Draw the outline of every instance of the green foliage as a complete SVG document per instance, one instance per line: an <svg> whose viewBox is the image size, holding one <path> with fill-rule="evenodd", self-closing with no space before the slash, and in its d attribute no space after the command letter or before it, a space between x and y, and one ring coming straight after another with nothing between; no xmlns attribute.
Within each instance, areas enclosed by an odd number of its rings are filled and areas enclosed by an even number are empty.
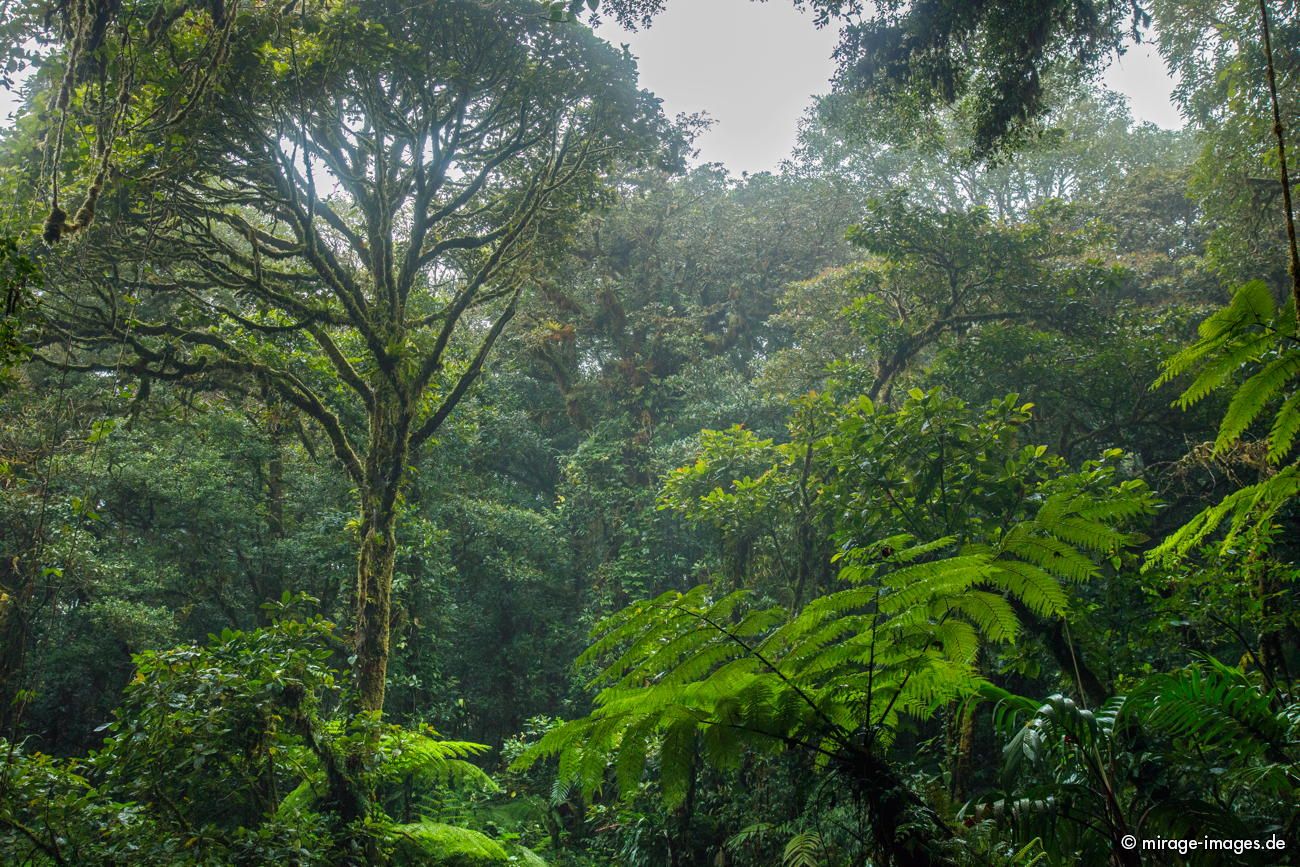
<svg viewBox="0 0 1300 867"><path fill-rule="evenodd" d="M18 242L10 237L0 235L0 387L8 378L12 367L30 356L31 348L24 340L24 330L23 320L20 316L24 307L30 305L41 281L41 271L37 263L20 249Z"/></svg>
<svg viewBox="0 0 1300 867"><path fill-rule="evenodd" d="M1116 303L1129 287L1130 273L1074 208L1049 197L1015 220L998 217L992 207L960 199L947 207L937 207L904 189L873 191L862 219L846 236L863 257L846 268L829 271L790 290L786 314L800 339L780 356L774 379L792 394L824 387L829 378L882 401L907 379L931 384L922 374L938 350L951 347L978 350L982 342L1018 328L1049 339L1089 343L1105 333ZM1006 364L1024 363L1013 357L998 360ZM1017 390L1028 382L1011 381Z"/></svg>
<svg viewBox="0 0 1300 867"><path fill-rule="evenodd" d="M814 832L804 832L792 836L786 844L782 856L782 867L817 867L823 863L823 854L824 850L820 836Z"/></svg>
<svg viewBox="0 0 1300 867"><path fill-rule="evenodd" d="M1115 697L1094 711L1056 694L1041 704L986 686L983 695L995 702L994 723L1007 737L1003 773L1008 796L967 807L971 816L1011 829L1017 839L1040 838L1049 864L1128 858L1116 844L1122 836L1184 838L1198 834L1231 839L1259 838L1295 820L1296 703L1212 658L1173 673L1153 675L1137 683L1129 695ZM1220 864L1221 853L1190 854L1189 864ZM1272 863L1270 852L1245 852L1246 863ZM1215 775L1210 792L1195 777L1199 774Z"/></svg>
<svg viewBox="0 0 1300 867"><path fill-rule="evenodd" d="M595 707L589 716L552 728L513 763L519 770L546 756L559 755L557 785L593 799L611 777L625 801L638 796L647 765L657 766L660 795L669 809L685 804L703 767L736 771L751 757L790 751L809 757L820 773L866 795L879 853L910 844L882 829L905 820L920 840L936 841L923 815L904 818L890 802L908 788L880 758L906 725L925 724L946 708L976 693L985 682L980 663L981 650L1013 643L1022 631L1018 608L1042 617L1060 617L1069 605L1067 588L1098 575L1098 560L1118 557L1136 539L1120 527L1152 508L1152 498L1140 481L1115 482L1113 467L1097 462L1074 474L1045 474L1035 484L1009 454L1033 467L1047 450L1017 445L1013 431L1027 417L1009 397L976 422L960 402L916 391L896 413L864 400L840 407L811 398L791 426L796 441L778 446L741 429L704 434L701 459L668 477L662 502L718 529L723 538L749 533L744 519L831 507L833 518L820 530L838 541L838 583L794 610L766 604L760 589L721 590L709 584L634 604L600 622L578 666L594 666ZM891 501L919 527L941 528L954 519L943 500L973 494L977 467L1015 480L1017 509L997 512L974 509L955 533L923 539L892 526L872 509L853 500L883 486L866 483L876 461L900 481ZM787 854L796 861L809 857L810 837L795 837ZM895 448L904 442L918 446L915 456ZM980 490L994 504L998 493Z"/></svg>
<svg viewBox="0 0 1300 867"><path fill-rule="evenodd" d="M519 763L559 753L561 781L579 784L589 795L604 783L608 757L616 754L615 776L626 796L638 785L653 736L662 736L660 761L665 801L680 804L696 759L697 740L705 760L732 767L745 747L768 749L796 746L814 750L826 760L852 745L854 733L886 738L904 715L924 720L943 705L972 693L981 682L975 663L981 641L1014 641L1020 626L1006 596L1039 611L1053 612L1063 599L1058 581L1087 579L1096 568L1086 551L1052 532L1054 528L1110 552L1125 539L1096 516L1137 511L1141 506L1101 508L1049 497L1035 520L1010 528L998 548L982 546L934 560L934 553L954 546L950 537L919 545L904 535L885 539L873 548L848 551L840 575L852 587L817 598L791 617L782 607L753 607L743 590L717 597L705 586L639 603L603 621L579 664L603 661L593 684L603 687L592 715L549 732Z"/></svg>
<svg viewBox="0 0 1300 867"><path fill-rule="evenodd" d="M484 745L440 739L432 730L414 731L380 723L373 714L339 715L337 673L330 665L336 641L331 624L317 618L278 621L271 627L246 632L226 630L207 645L138 654L137 670L101 748L83 759L57 760L8 742L0 790L0 846L7 862L20 863L33 851L57 863L116 864L129 852L133 864L266 863L280 859L305 864L353 863L365 851L397 847L415 862L435 856L456 864L506 863L506 850L481 834L428 819L406 824L392 822L382 807L396 793L445 789L449 786L493 786L488 776L465 758L483 753Z"/></svg>
<svg viewBox="0 0 1300 867"><path fill-rule="evenodd" d="M1231 386L1233 391L1211 452L1219 457L1233 450L1258 466L1261 481L1240 488L1204 510L1161 543L1151 554L1157 560L1187 556L1222 527L1228 529L1217 550L1225 554L1237 547L1244 534L1258 542L1267 538L1278 517L1300 491L1293 457L1296 434L1300 429L1300 392L1296 388L1300 357L1293 346L1297 320L1293 302L1279 307L1266 283L1254 280L1239 287L1228 304L1200 324L1197 341L1169 359L1157 386L1194 371L1195 376L1178 399L1183 408L1194 405L1216 390ZM1272 417L1269 432L1259 440L1246 441L1243 436L1265 418L1266 409Z"/></svg>
<svg viewBox="0 0 1300 867"><path fill-rule="evenodd" d="M1004 749L1004 779L1015 794L971 808L974 818L1010 825L1016 839L1038 838L1043 842L1049 863L1075 863L1079 860L1106 860L1121 835L1131 830L1125 804L1116 803L1113 796L1120 776L1120 751L1115 742L1115 725L1124 701L1116 699L1093 711L1060 694L1051 696L1041 704L990 686L984 689L985 696L996 701L994 720L998 731L1010 737ZM1043 778L1051 781L1033 785Z"/></svg>
<svg viewBox="0 0 1300 867"><path fill-rule="evenodd" d="M394 863L411 865L433 863L449 867L478 867L512 863L509 855L502 846L486 836L474 830L428 821L393 826L391 832L398 841L398 853Z"/></svg>
<svg viewBox="0 0 1300 867"><path fill-rule="evenodd" d="M0 728L0 862L20 864L514 864L601 865L1134 865L1121 836L1296 838L1296 439L1300 428L1294 308L1284 303L1277 171L1254 5L1153 0L1149 7L1194 131L1136 125L1119 98L1084 91L1139 12L1129 2L803 2L824 22L847 15L840 81L805 124L798 153L780 171L736 179L715 163L674 175L704 119L663 120L653 95L636 90L633 62L576 20L594 12L644 24L660 0L264 4L16 0L0 8L0 85L28 74L16 125L0 133L0 233L25 239L58 193L46 249L0 240ZM1283 51L1278 53L1283 132L1294 132L1298 103ZM1176 353L1223 279L1242 288ZM343 659L370 673L362 714L341 670ZM1295 15L1276 15L1276 45L1297 44ZM359 628L339 633L304 607ZM1184 392L1172 409L1154 379ZM489 743L512 769L491 773Z"/></svg>
<svg viewBox="0 0 1300 867"><path fill-rule="evenodd" d="M1051 105L1046 84L1057 76L1095 75L1121 48L1126 33L1139 33L1150 21L1144 8L1131 0L1030 2L1026 0L977 4L942 2L912 4L892 0L879 4L874 15L846 27L839 50L845 81L924 111L960 101L973 118L975 154L984 158L1023 139L1023 134ZM843 14L846 4L829 0L808 0L808 4L826 14ZM851 3L854 13L862 7Z"/></svg>
<svg viewBox="0 0 1300 867"><path fill-rule="evenodd" d="M1295 701L1271 689L1262 689L1242 672L1208 657L1204 663L1165 675L1148 677L1129 697L1130 707L1149 727L1170 738L1196 744L1201 748L1230 758L1230 768L1241 777L1236 782L1246 787L1265 788L1284 801L1298 787L1293 771L1300 759L1296 752L1300 708Z"/></svg>
<svg viewBox="0 0 1300 867"><path fill-rule="evenodd" d="M1293 376L1296 362L1292 354L1284 351L1288 339L1295 334L1296 312L1290 305L1278 307L1268 286L1262 281L1253 281L1237 288L1229 304L1208 317L1198 328L1198 340L1169 359L1157 387L1191 371L1197 371L1195 379L1185 389L1177 401L1185 408L1194 405L1213 391L1234 380L1242 368L1250 367L1250 374L1238 387L1222 421L1214 448L1221 450L1236 442ZM1270 461L1277 462L1290 454L1296 422L1291 413L1283 408L1274 420L1269 452Z"/></svg>

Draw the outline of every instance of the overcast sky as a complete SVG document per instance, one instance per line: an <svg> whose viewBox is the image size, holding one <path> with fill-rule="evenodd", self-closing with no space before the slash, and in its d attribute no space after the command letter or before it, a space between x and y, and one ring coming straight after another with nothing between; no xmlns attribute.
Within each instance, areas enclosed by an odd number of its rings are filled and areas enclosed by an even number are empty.
<svg viewBox="0 0 1300 867"><path fill-rule="evenodd" d="M675 0L648 30L632 33L606 22L597 32L612 43L627 43L639 62L642 85L659 95L667 113L707 111L716 125L698 141L701 161L722 161L733 173L773 170L793 149L798 121L816 94L827 92L835 66L831 58L837 37L832 29L817 30L809 15L797 11L788 0L760 3L749 0ZM1169 99L1172 83L1161 60L1150 46L1137 46L1106 73L1105 83L1131 97L1134 117L1171 128L1183 125Z"/></svg>
<svg viewBox="0 0 1300 867"><path fill-rule="evenodd" d="M826 92L834 67L831 55L837 38L831 29L817 30L810 17L796 10L788 0L761 3L750 0L674 0L649 30L630 33L607 21L597 33L613 43L627 43L640 62L641 84L662 98L667 114L706 112L716 125L697 142L701 160L722 162L734 173L774 170L793 148L798 122L814 94ZM1148 46L1137 46L1106 74L1106 83L1131 97L1134 116L1167 127L1181 126L1181 120L1168 99L1172 84L1158 56ZM0 87L0 125L8 126L16 99Z"/></svg>

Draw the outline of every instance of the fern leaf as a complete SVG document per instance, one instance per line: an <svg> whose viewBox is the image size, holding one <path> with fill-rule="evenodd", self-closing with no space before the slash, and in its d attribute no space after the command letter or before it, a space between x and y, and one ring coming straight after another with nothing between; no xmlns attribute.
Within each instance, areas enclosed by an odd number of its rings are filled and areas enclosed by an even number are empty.
<svg viewBox="0 0 1300 867"><path fill-rule="evenodd" d="M1228 530L1217 547L1220 554L1227 554L1242 535L1267 529L1280 509L1300 494L1300 467L1292 465L1283 469L1271 478L1231 493L1218 503L1203 510L1168 537L1148 554L1148 561L1154 563L1171 563L1185 557L1201 545L1226 524Z"/></svg>
<svg viewBox="0 0 1300 867"><path fill-rule="evenodd" d="M818 867L822 864L821 855L823 847L820 835L814 832L801 832L790 838L783 850L782 857L782 867Z"/></svg>
<svg viewBox="0 0 1300 867"><path fill-rule="evenodd" d="M684 803L695 769L696 723L692 718L675 720L666 730L661 749L661 783L663 804L669 809L674 809Z"/></svg>
<svg viewBox="0 0 1300 867"><path fill-rule="evenodd" d="M1094 562L1066 543L1049 536L1032 534L1026 525L1018 525L1003 538L1004 551L1038 566L1050 574L1073 582L1080 583L1092 578L1099 569Z"/></svg>
<svg viewBox="0 0 1300 867"><path fill-rule="evenodd" d="M458 826L427 821L392 826L390 834L397 844L400 863L421 864L429 863L462 865L466 867L485 867L510 864L510 856L502 846L482 833Z"/></svg>
<svg viewBox="0 0 1300 867"><path fill-rule="evenodd" d="M985 591L971 590L959 596L936 600L934 611L936 615L952 612L959 612L980 630L983 635L995 642L1013 642L1019 633L1020 623L1009 603L1002 596ZM956 656L957 659L968 658L973 659L973 654L969 657Z"/></svg>
<svg viewBox="0 0 1300 867"><path fill-rule="evenodd" d="M997 560L991 583L995 586L1008 592L1036 614L1043 617L1052 617L1064 614L1068 605L1068 596L1057 580L1045 570L1033 564L1009 557L1002 557Z"/></svg>
<svg viewBox="0 0 1300 867"><path fill-rule="evenodd" d="M1270 362L1249 378L1237 389L1224 415L1215 443L1215 451L1220 452L1234 443L1259 415L1269 400L1285 387L1300 368L1300 353L1289 353Z"/></svg>
<svg viewBox="0 0 1300 867"><path fill-rule="evenodd" d="M1279 463L1291 452L1297 433L1300 433L1300 390L1297 390L1284 401L1277 413L1269 435L1269 447L1267 457L1270 463Z"/></svg>

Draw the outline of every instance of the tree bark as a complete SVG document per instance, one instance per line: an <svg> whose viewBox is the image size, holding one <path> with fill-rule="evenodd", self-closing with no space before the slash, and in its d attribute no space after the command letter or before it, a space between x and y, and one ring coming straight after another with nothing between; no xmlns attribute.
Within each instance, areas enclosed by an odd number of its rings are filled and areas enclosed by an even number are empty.
<svg viewBox="0 0 1300 867"><path fill-rule="evenodd" d="M359 552L358 567L355 648L356 656L355 673L358 703L363 710L382 711L385 696L387 663L389 654L389 630L391 615L391 594L395 557L395 515L377 515L363 522L364 535Z"/></svg>
<svg viewBox="0 0 1300 867"><path fill-rule="evenodd" d="M362 495L361 543L359 548L356 592L355 645L356 660L354 669L358 704L362 710L383 711L390 642L393 579L396 553L396 532L398 495L410 451L410 428L413 414L410 403L390 384L376 388L376 398L370 421L370 446Z"/></svg>
<svg viewBox="0 0 1300 867"><path fill-rule="evenodd" d="M1060 618L1049 620L1039 617L1014 598L1011 603L1019 618L1029 631L1041 640L1063 674L1072 681L1081 700L1087 707L1097 707L1110 696L1110 690L1085 659L1081 648L1072 644L1065 634L1065 621Z"/></svg>

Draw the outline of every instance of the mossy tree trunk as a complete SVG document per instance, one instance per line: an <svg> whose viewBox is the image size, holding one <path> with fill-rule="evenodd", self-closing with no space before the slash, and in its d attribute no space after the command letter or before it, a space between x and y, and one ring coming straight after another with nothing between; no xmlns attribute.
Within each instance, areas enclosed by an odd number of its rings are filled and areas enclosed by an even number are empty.
<svg viewBox="0 0 1300 867"><path fill-rule="evenodd" d="M365 481L362 499L355 605L355 649L357 657L354 670L358 703L363 710L379 711L383 709L390 644L393 580L396 556L396 530L401 483L411 450L410 435L413 412L408 399L395 388L377 382L375 406L370 419L370 449L365 468Z"/></svg>

